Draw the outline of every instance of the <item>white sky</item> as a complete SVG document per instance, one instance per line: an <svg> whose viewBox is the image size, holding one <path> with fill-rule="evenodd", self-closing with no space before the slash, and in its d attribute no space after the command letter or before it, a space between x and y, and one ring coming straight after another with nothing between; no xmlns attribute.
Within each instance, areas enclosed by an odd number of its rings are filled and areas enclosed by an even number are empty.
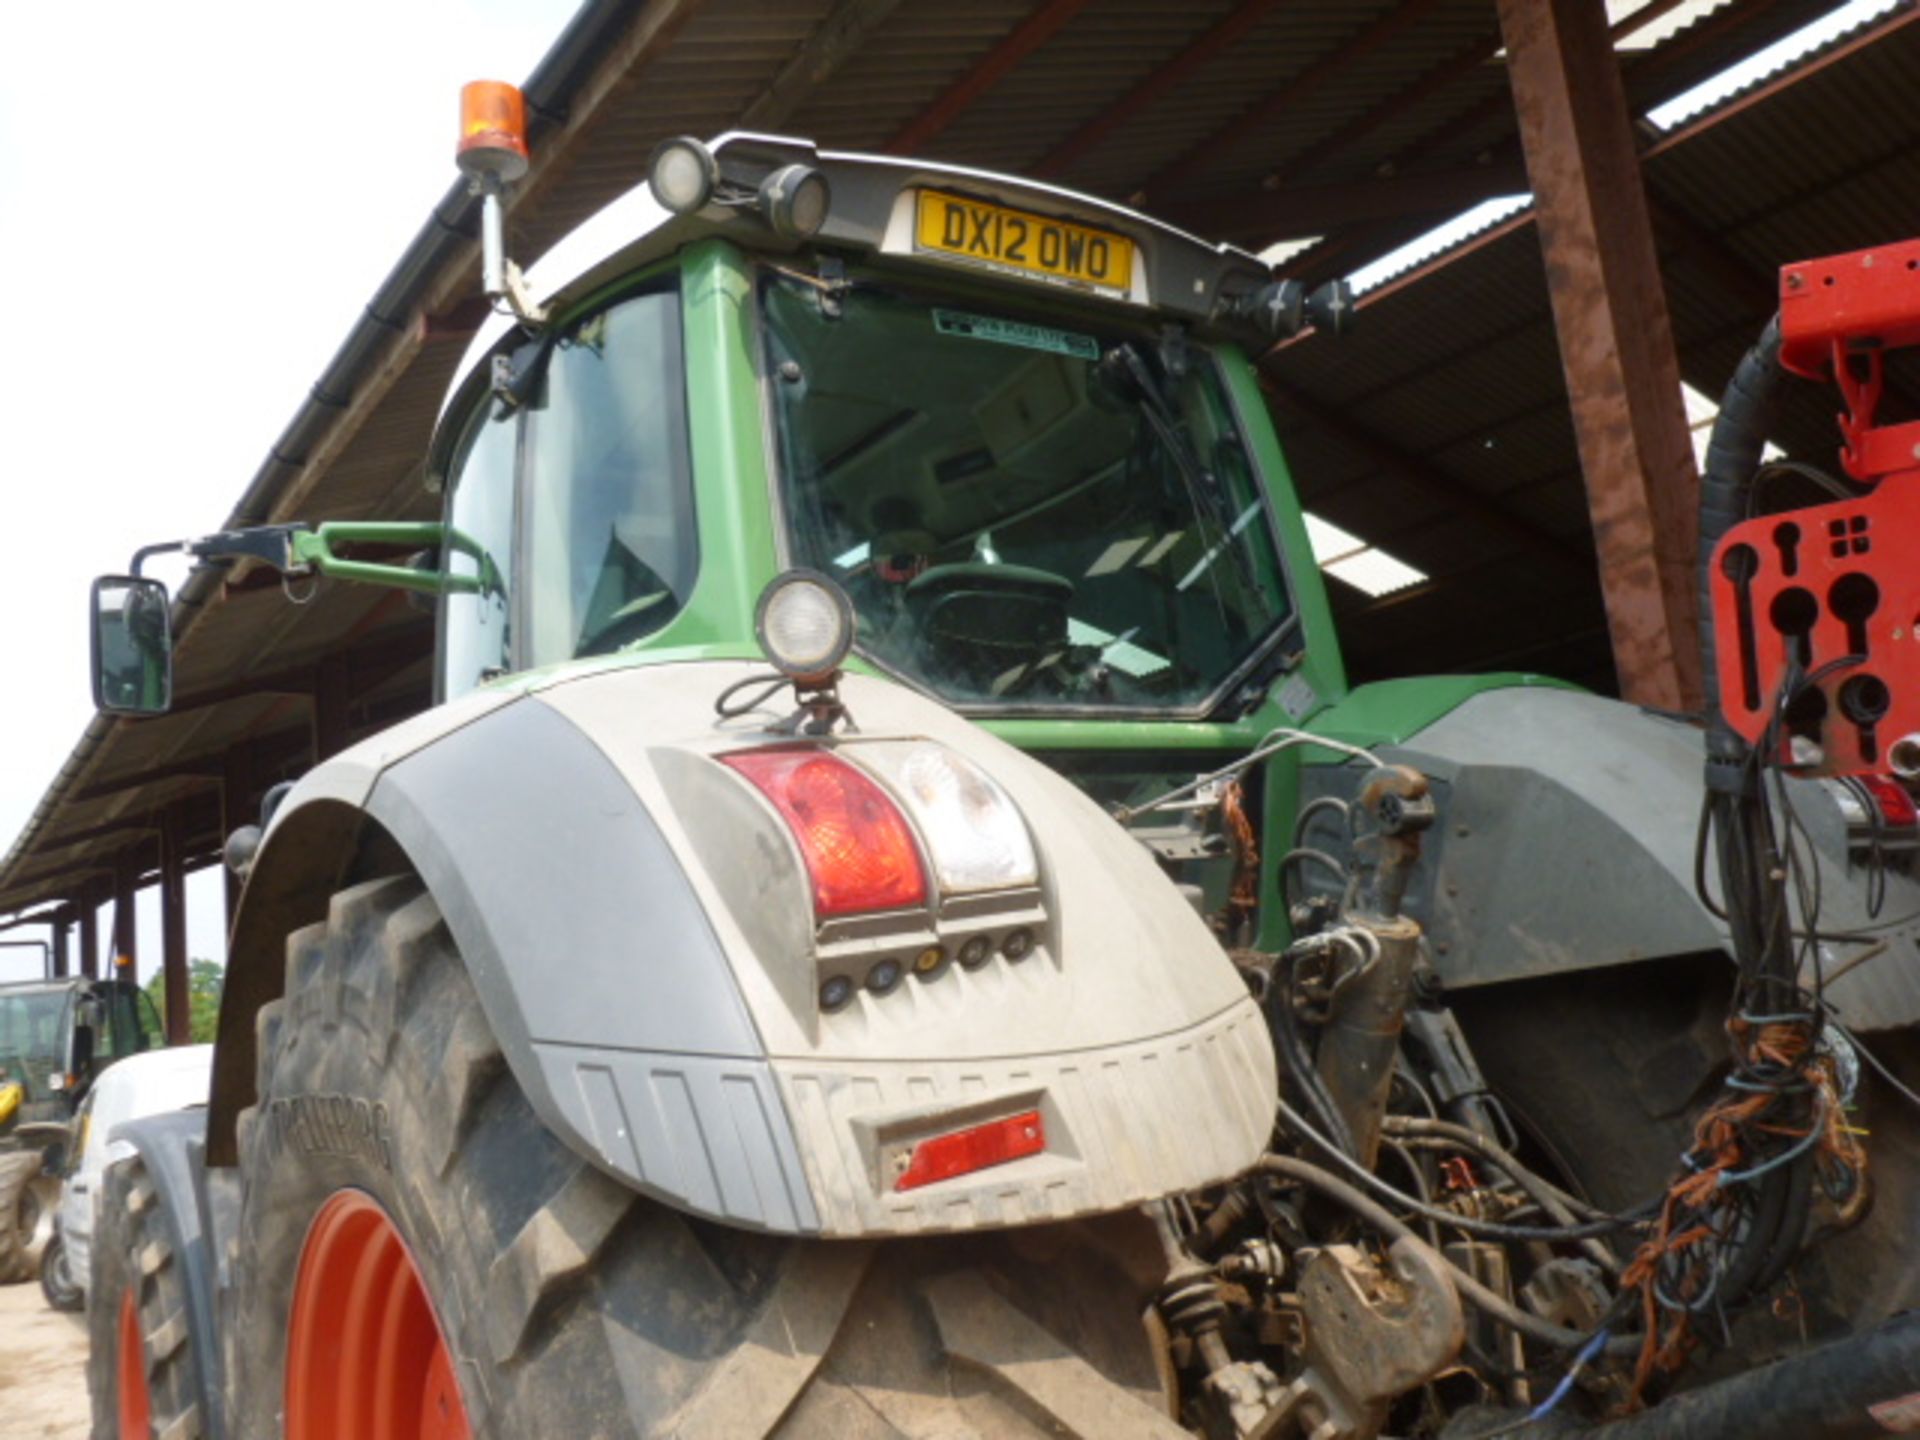
<svg viewBox="0 0 1920 1440"><path fill-rule="evenodd" d="M0 5L0 298L10 338L0 349L0 626L8 676L0 696L0 853L11 845L91 716L85 632L87 584L96 573L121 572L137 545L217 528L363 307L453 179L459 85L471 78L523 80L577 8L578 0L196 0L110 0L101 5ZM218 872L197 876L189 897L191 954L224 957ZM157 905L147 891L140 936L142 980L159 962ZM39 973L32 952L0 948L0 981ZM0 933L0 939L38 938L44 930Z"/></svg>

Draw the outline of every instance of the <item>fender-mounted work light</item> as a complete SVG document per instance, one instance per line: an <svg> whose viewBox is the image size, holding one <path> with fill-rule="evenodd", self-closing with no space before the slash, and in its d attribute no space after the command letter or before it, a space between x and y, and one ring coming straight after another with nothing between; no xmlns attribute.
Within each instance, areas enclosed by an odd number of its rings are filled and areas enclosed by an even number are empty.
<svg viewBox="0 0 1920 1440"><path fill-rule="evenodd" d="M462 172L474 177L490 176L509 183L524 177L529 166L524 99L520 89L505 82L484 80L467 83L461 91L461 127L456 159Z"/></svg>
<svg viewBox="0 0 1920 1440"><path fill-rule="evenodd" d="M707 146L695 138L683 136L661 142L652 153L648 169L648 186L656 202L671 213L685 215L701 209L711 199L719 180L717 161Z"/></svg>
<svg viewBox="0 0 1920 1440"><path fill-rule="evenodd" d="M829 577L811 569L794 568L774 578L763 591L756 610L755 629L761 648L775 668L799 685L822 686L831 681L851 648L855 629L854 609L846 593Z"/></svg>
<svg viewBox="0 0 1920 1440"><path fill-rule="evenodd" d="M769 225L782 239L803 240L818 232L825 220L830 204L830 188L825 176L811 167L801 164L790 164L771 173L759 185L756 205Z"/></svg>

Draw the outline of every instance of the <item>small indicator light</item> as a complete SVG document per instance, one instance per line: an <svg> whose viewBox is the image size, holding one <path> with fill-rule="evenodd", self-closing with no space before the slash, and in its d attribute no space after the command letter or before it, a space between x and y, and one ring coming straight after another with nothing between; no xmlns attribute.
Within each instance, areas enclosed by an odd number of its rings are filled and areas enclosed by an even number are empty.
<svg viewBox="0 0 1920 1440"><path fill-rule="evenodd" d="M945 948L939 945L925 947L914 959L913 966L915 973L921 976L929 976L941 968L946 958Z"/></svg>
<svg viewBox="0 0 1920 1440"><path fill-rule="evenodd" d="M978 969L990 959L992 952L991 938L983 933L971 937L963 943L958 953L958 960L962 967L969 970Z"/></svg>
<svg viewBox="0 0 1920 1440"><path fill-rule="evenodd" d="M1020 962L1031 953L1034 944L1032 932L1024 927L1011 931L1002 942L1002 953L1009 962Z"/></svg>
<svg viewBox="0 0 1920 1440"><path fill-rule="evenodd" d="M903 968L897 960L887 959L876 963L869 972L866 981L867 989L877 995L884 995L896 988L904 974Z"/></svg>
<svg viewBox="0 0 1920 1440"><path fill-rule="evenodd" d="M834 976L822 983L819 994L819 1003L822 1010L830 1013L845 1007L851 1000L855 992L855 987L851 979L845 976Z"/></svg>

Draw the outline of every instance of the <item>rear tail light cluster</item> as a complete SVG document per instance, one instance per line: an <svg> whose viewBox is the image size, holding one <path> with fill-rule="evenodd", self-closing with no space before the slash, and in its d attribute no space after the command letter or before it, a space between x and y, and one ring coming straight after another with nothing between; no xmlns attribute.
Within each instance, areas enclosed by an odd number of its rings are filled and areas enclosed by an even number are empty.
<svg viewBox="0 0 1920 1440"><path fill-rule="evenodd" d="M798 842L812 882L816 915L825 918L924 905L928 893L913 835L898 807L870 777L834 754L812 749L760 749L721 756L721 761L751 781L781 814Z"/></svg>
<svg viewBox="0 0 1920 1440"><path fill-rule="evenodd" d="M797 746L759 748L717 757L752 784L774 806L795 838L811 882L816 920L833 920L887 911L925 910L934 893L951 897L997 891L1030 892L1039 882L1037 858L1023 818L1005 790L967 758L929 742L873 741L837 751ZM995 911L1002 924L985 930L974 921L925 943L924 920L911 922L923 938L897 953L864 961L865 975L831 974L820 983L819 1004L826 1013L844 1008L863 988L876 995L890 994L910 975L928 982L951 969L978 970L997 956L1015 964L1034 952L1036 935L1023 916Z"/></svg>
<svg viewBox="0 0 1920 1440"><path fill-rule="evenodd" d="M810 748L767 748L730 753L718 758L753 783L783 816L799 845L813 883L817 917L822 919L925 905L928 892L914 831L925 844L941 893L951 895L1036 885L1039 869L1026 825L1010 798L984 771L960 755L926 742L872 742L858 746L859 766L839 753ZM885 778L894 794L882 789L862 766Z"/></svg>

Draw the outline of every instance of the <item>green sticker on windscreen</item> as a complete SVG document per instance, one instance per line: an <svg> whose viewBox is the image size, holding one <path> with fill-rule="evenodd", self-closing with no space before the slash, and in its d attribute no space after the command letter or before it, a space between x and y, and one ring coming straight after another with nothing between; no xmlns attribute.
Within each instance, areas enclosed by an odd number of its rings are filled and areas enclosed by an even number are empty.
<svg viewBox="0 0 1920 1440"><path fill-rule="evenodd" d="M935 308L933 315L936 330L942 334L981 340L1097 361L1100 354L1099 344L1093 337L1080 333L1011 321L999 318Z"/></svg>

